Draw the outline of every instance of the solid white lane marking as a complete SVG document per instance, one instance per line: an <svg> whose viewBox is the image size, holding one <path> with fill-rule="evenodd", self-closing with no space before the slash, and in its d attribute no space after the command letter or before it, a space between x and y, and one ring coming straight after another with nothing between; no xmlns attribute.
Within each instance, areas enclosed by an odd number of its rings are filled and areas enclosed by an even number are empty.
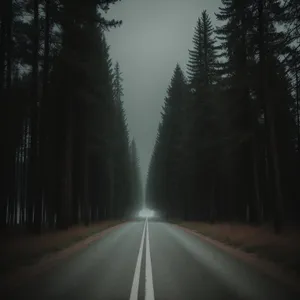
<svg viewBox="0 0 300 300"><path fill-rule="evenodd" d="M150 250L149 233L148 218L146 221L147 224L146 229L146 259L145 278L145 300L154 300L154 292L153 283L152 268Z"/></svg>
<svg viewBox="0 0 300 300"><path fill-rule="evenodd" d="M130 300L137 300L138 298L138 292L140 275L141 267L142 256L143 252L145 235L146 227L147 222L145 220L143 231L141 242L137 259L137 261L134 276L131 291L130 296Z"/></svg>

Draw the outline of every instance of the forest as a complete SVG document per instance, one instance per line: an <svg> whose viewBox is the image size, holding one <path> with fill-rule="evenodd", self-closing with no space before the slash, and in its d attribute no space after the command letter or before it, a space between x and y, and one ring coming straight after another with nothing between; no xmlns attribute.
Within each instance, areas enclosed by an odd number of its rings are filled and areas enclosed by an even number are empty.
<svg viewBox="0 0 300 300"><path fill-rule="evenodd" d="M154 210L165 212L167 217L214 222L235 221L255 224L272 223L276 233L280 232L284 224L296 223L299 218L300 138L299 93L300 5L298 0L222 0L221 8L215 14L218 24L213 26L209 12L204 9L195 22L193 46L187 53L189 60L185 72L179 64L175 66L162 109L156 140L150 162L146 185L146 204ZM66 229L75 224L90 224L100 220L124 218L140 205L143 194L138 154L135 140L130 135L123 103L123 76L119 62L110 57L110 47L106 41L105 32L123 25L121 20L108 20L103 16L118 0L2 0L0 5L0 133L2 137L0 179L0 229L20 226L38 234L46 229Z"/></svg>
<svg viewBox="0 0 300 300"><path fill-rule="evenodd" d="M105 19L104 15L117 0L30 0L0 0L0 133L1 137L0 188L0 230L19 226L37 234L50 229L66 229L75 224L89 224L103 220L124 218L138 205L142 195L139 161L135 142L129 134L123 103L123 77L119 63L111 58L105 36L106 31L121 26L122 21Z"/></svg>
<svg viewBox="0 0 300 300"><path fill-rule="evenodd" d="M207 222L239 222L259 225L265 223L272 224L275 232L279 234L285 224L295 224L299 220L300 140L299 108L300 36L300 2L296 0L243 0L239 1L223 0L218 12L209 12L203 10L195 24L192 49L188 51L188 62L185 73L181 65L176 64L167 92L162 109L160 122L147 176L146 197L149 206L165 213L168 219L180 218L188 221L195 220ZM213 27L210 13L215 13L218 25Z"/></svg>

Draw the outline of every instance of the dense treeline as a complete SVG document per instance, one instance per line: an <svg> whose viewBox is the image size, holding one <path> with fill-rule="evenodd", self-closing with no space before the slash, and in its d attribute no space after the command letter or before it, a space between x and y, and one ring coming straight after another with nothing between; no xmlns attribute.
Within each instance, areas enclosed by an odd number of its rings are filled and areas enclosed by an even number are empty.
<svg viewBox="0 0 300 300"><path fill-rule="evenodd" d="M299 96L300 9L299 1L293 0L283 1L275 0L222 0L222 5L216 15L219 25L214 29L207 11L203 11L196 24L193 41L194 47L189 52L189 59L186 78L177 64L169 87L148 172L147 189L147 203L156 209L164 210L170 218L180 217L187 220L220 221L238 221L255 223L272 222L276 232L280 232L283 223L297 221L299 208L299 163L300 151Z"/></svg>
<svg viewBox="0 0 300 300"><path fill-rule="evenodd" d="M45 228L65 228L83 222L87 224L99 220L110 218L121 218L135 204L131 160L129 135L122 100L122 83L119 65L113 66L104 34L105 30L121 25L120 21L103 19L103 14L116 0L103 1L79 0L3 0L0 4L0 129L1 140L0 175L0 228L21 225L38 232Z"/></svg>
<svg viewBox="0 0 300 300"><path fill-rule="evenodd" d="M144 197L142 180L141 175L140 165L139 158L136 145L134 138L131 142L130 147L131 167L132 189L133 193L132 196L134 212L141 209L144 205Z"/></svg>

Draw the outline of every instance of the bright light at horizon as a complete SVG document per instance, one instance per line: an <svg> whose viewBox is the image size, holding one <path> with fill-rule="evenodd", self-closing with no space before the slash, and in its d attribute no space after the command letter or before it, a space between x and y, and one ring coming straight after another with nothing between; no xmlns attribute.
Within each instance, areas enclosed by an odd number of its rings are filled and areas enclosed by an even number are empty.
<svg viewBox="0 0 300 300"><path fill-rule="evenodd" d="M141 210L138 215L140 216L138 217L146 218L150 218L154 217L155 213L153 212L155 211L145 208Z"/></svg>

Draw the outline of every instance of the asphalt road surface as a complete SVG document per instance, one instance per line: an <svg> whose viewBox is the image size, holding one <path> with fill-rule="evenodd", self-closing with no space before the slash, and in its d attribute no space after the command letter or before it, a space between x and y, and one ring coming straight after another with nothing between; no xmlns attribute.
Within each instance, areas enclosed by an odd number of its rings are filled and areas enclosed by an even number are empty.
<svg viewBox="0 0 300 300"><path fill-rule="evenodd" d="M208 300L212 299L221 300L249 299L260 300L299 300L300 296L282 284L260 273L252 267L240 261L212 245L202 241L197 237L173 225L166 223L144 221L146 222L129 222L109 232L96 242L65 259L24 286L17 289L4 299L1 294L0 299L80 300L195 300Z"/></svg>

